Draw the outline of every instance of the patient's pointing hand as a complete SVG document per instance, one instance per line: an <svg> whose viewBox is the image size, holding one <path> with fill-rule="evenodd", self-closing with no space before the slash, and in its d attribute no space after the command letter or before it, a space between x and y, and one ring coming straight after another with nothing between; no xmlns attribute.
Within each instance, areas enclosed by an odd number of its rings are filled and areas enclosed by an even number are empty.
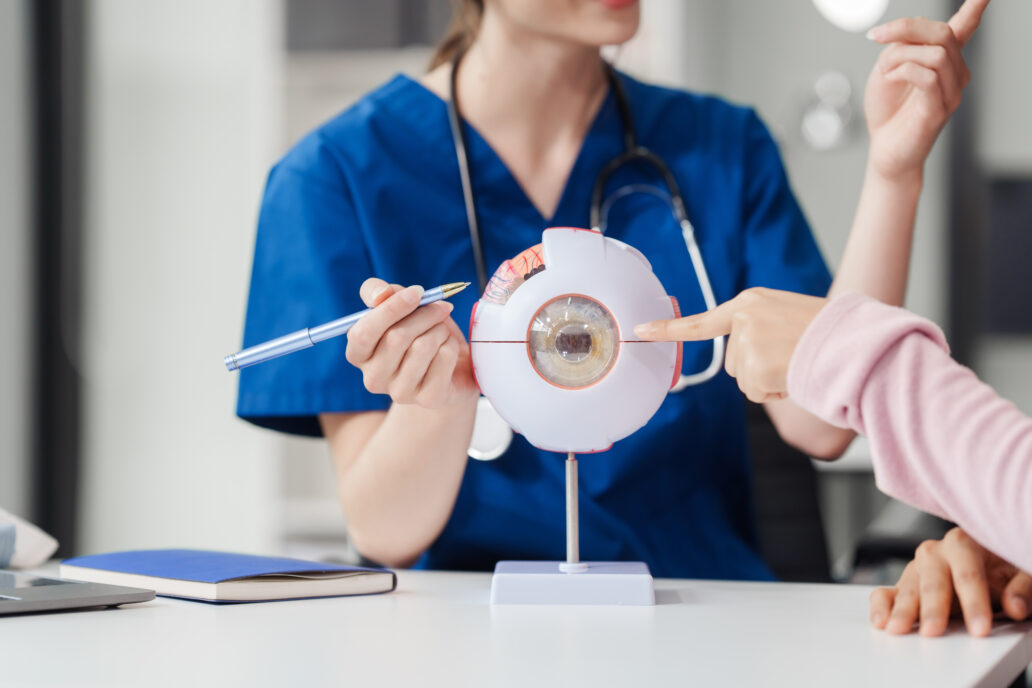
<svg viewBox="0 0 1032 688"><path fill-rule="evenodd" d="M787 393L787 372L792 355L801 336L825 303L826 299L788 292L759 288L749 290L707 312L674 320L657 321L636 326L635 333L643 340L701 341L729 334L725 363L727 374L737 378L738 385L750 400L758 403L784 398Z"/></svg>

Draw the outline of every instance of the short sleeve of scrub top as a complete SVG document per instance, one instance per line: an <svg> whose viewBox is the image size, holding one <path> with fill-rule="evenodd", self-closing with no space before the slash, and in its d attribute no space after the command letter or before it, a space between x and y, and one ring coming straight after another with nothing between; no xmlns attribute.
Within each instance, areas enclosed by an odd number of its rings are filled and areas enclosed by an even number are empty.
<svg viewBox="0 0 1032 688"><path fill-rule="evenodd" d="M357 288L370 275L401 284L432 285L476 278L457 164L444 101L415 81L400 75L303 139L272 171L261 209L244 342L245 346L362 309ZM580 460L580 552L585 559L646 561L655 576L767 580L774 576L758 551L743 397L734 381L721 371L712 381L669 396L648 424L609 450ZM680 184L718 302L726 301L746 287L761 285L817 294L827 291L831 279L786 178L776 145L753 111L715 98L644 84L622 75L639 141L663 158ZM564 457L535 448L518 434L505 454L493 462L468 461L453 510L442 532L417 562L419 568L489 571L499 559L561 559L565 556ZM623 151L622 121L611 93L595 117L552 217L542 217L487 140L465 123L473 184L488 271L538 242L548 226L588 227L592 187L601 167ZM253 423L289 432L319 434L318 413L387 409L390 399L365 391L360 373L345 361L342 338L241 371L238 414ZM705 308L679 228L666 204L647 194L639 194L615 204L605 233L643 251L663 285L687 314ZM466 334L477 290L470 288L454 297L453 318ZM631 168L614 175L612 187L654 182L647 171ZM709 348L685 347L683 373L706 367Z"/></svg>
<svg viewBox="0 0 1032 688"><path fill-rule="evenodd" d="M299 329L327 322L365 307L358 295L360 284L373 273L339 161L317 133L306 138L270 172L260 211L243 346L250 346ZM390 406L388 398L366 391L359 371L345 361L343 338L241 371L237 411L240 416L264 427L305 435L321 435L316 415L322 412L384 410Z"/></svg>

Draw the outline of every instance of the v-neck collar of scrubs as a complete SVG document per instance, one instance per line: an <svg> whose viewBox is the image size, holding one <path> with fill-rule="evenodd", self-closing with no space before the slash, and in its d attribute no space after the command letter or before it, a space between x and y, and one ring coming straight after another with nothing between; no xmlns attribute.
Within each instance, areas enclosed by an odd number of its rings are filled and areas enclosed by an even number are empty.
<svg viewBox="0 0 1032 688"><path fill-rule="evenodd" d="M571 222L567 218L586 217L590 195L590 185L586 193L578 186L587 169L592 183L601 167L621 150L622 138L619 134L621 125L615 105L613 92L610 87L591 121L566 180L559 201L551 218L545 218L505 162L480 132L463 118L478 210L481 204L500 200L534 226L547 227ZM400 74L393 79L398 87L393 98L385 99L384 104L419 133L424 140L437 145L436 154L456 156L447 118L447 105L442 98L415 79ZM514 199L518 201L517 207L511 207Z"/></svg>

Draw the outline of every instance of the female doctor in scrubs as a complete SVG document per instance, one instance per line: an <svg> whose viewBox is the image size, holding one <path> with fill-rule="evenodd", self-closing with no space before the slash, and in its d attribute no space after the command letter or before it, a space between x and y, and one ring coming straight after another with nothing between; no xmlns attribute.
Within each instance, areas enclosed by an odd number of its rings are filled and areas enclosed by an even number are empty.
<svg viewBox="0 0 1032 688"><path fill-rule="evenodd" d="M562 559L564 555L564 465L559 455L535 449L519 436L498 460L483 463L466 457L478 399L465 338L476 289L416 311L421 285L477 280L457 159L446 108L454 55L463 52L455 83L466 134L473 190L488 270L538 242L549 226L587 226L592 185L603 166L623 151L622 123L598 48L627 41L637 30L640 11L635 0L465 0L427 75L418 80L397 76L300 141L271 171L260 214L245 332L245 346L373 305L377 310L352 329L346 342L327 343L241 372L238 415L265 428L327 437L337 470L339 492L353 544L367 558L392 566L486 570L501 558ZM819 295L852 289L895 304L903 298L923 161L968 78L957 39L945 24L915 19L891 36L867 86L865 106L871 141L867 172L846 254L834 284L790 188L775 143L753 111L712 98L653 86L622 76L639 142L664 158L682 189L718 302L754 285ZM757 550L742 396L733 380L724 375L669 397L647 425L606 452L584 459L580 483L581 554L588 560L643 560L657 576L768 580L773 575ZM686 314L705 309L682 237L666 204L642 193L614 205L606 233L640 249ZM833 459L853 438L784 400L764 404L782 438L811 455ZM703 346L685 351L684 371L704 369L711 351ZM656 182L649 170L625 169L614 183Z"/></svg>

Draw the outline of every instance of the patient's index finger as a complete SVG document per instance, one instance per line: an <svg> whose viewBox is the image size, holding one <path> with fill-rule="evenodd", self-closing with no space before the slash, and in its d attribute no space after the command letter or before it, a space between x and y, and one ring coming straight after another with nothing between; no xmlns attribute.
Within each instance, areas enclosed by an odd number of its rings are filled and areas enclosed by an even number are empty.
<svg viewBox="0 0 1032 688"><path fill-rule="evenodd" d="M961 46L968 42L980 23L983 14L990 0L967 0L948 22Z"/></svg>
<svg viewBox="0 0 1032 688"><path fill-rule="evenodd" d="M728 304L723 304L706 312L678 319L656 321L637 326L634 332L642 339L664 341L699 341L712 339L730 333L733 312Z"/></svg>

